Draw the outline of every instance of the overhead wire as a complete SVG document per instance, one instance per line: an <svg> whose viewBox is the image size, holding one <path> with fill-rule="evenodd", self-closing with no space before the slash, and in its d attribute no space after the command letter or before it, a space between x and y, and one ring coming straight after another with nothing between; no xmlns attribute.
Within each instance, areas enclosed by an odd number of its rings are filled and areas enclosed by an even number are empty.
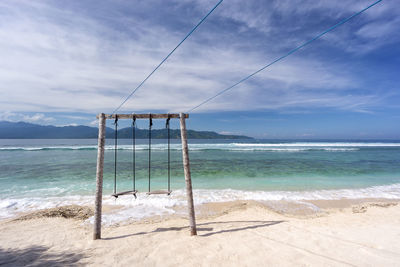
<svg viewBox="0 0 400 267"><path fill-rule="evenodd" d="M261 68L240 80L234 84L220 91L215 95L205 100L199 104L187 111L187 113L191 112L203 105L209 102L219 96L235 87L240 84L274 64L282 60L292 54L311 43L329 32L342 25L348 21L364 12L377 4L383 0L378 0L356 13L342 20L336 24L327 29L313 38L305 42L281 56L274 60L270 63Z"/></svg>
<svg viewBox="0 0 400 267"><path fill-rule="evenodd" d="M204 22L207 18L223 1L224 0L220 0L194 27L183 39L183 40L179 42L177 46L165 57L142 82L133 90L112 113L113 114L114 114L131 98L134 94L157 70L175 51L198 27Z"/></svg>

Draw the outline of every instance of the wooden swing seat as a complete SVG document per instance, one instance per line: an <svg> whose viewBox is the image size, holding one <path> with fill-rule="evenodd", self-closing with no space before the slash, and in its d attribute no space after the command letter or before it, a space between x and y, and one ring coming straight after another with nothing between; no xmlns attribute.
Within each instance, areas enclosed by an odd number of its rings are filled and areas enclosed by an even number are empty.
<svg viewBox="0 0 400 267"><path fill-rule="evenodd" d="M135 190L129 190L131 191L127 191L116 193L117 194L112 194L112 196L118 198L118 196L123 195L127 195L131 194L136 195L136 193L139 191Z"/></svg>
<svg viewBox="0 0 400 267"><path fill-rule="evenodd" d="M172 191L164 190L155 190L153 191L148 192L145 194L149 195L164 194L169 195L173 192Z"/></svg>

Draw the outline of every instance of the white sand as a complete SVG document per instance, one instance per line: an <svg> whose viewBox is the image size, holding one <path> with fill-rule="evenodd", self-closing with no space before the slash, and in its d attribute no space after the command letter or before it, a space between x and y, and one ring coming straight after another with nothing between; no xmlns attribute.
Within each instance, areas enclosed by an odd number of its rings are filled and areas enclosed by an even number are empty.
<svg viewBox="0 0 400 267"><path fill-rule="evenodd" d="M400 204L384 207L365 205L354 209L350 208L330 209L324 215L308 218L280 215L262 206L251 204L236 207L220 205L216 208L230 212L217 216L198 219L198 236L192 237L188 235L187 220L180 218L173 218L157 222L141 222L123 226L103 228L102 240L92 241L92 227L74 219L52 218L36 219L21 221L0 221L0 265L19 266L91 265L96 266L170 266L327 266L400 266Z"/></svg>

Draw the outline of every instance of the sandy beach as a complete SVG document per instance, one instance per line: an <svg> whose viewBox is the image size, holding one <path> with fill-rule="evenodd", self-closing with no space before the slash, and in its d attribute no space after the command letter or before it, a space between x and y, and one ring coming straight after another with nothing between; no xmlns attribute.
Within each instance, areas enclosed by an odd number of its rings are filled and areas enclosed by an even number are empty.
<svg viewBox="0 0 400 267"><path fill-rule="evenodd" d="M72 266L76 265L103 266L132 266L139 264L146 266L317 266L398 266L400 259L400 206L397 201L365 199L361 200L315 201L311 203L322 209L314 213L300 212L296 205L280 204L286 207L286 213L271 209L271 203L247 202L209 203L198 208L198 236L190 236L187 227L188 222L186 218L180 217L154 218L128 224L103 227L102 240L92 241L92 225L81 219L50 218L46 217L20 220L11 219L0 221L0 266Z"/></svg>
<svg viewBox="0 0 400 267"><path fill-rule="evenodd" d="M400 267L400 97L399 88L400 30L400 0L314 1L198 1L132 0L78 1L30 1L0 0L0 267L40 266L208 266L224 267L241 266L343 266Z"/></svg>

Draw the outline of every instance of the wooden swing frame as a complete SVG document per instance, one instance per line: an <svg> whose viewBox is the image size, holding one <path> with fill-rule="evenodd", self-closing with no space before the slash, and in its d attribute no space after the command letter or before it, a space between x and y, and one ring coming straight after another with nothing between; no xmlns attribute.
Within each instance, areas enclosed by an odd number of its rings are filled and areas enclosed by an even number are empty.
<svg viewBox="0 0 400 267"><path fill-rule="evenodd" d="M173 119L180 119L181 138L182 146L183 165L184 169L188 207L190 230L190 235L197 235L193 197L191 177L188 147L186 125L185 119L190 117L188 114L181 113L177 114L107 114L101 113L95 117L99 120L98 147L97 159L96 178L95 212L94 217L94 225L93 240L101 239L102 202L103 177L104 163L105 139L106 119L114 119L118 116L118 119L134 119L132 118L141 119L164 119L170 118Z"/></svg>

